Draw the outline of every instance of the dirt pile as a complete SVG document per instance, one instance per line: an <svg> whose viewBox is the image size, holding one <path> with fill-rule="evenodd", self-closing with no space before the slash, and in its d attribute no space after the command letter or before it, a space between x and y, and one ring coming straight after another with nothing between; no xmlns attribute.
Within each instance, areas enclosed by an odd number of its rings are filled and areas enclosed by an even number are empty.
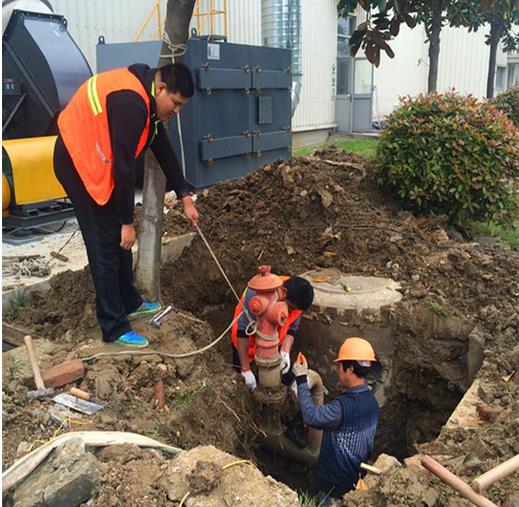
<svg viewBox="0 0 519 507"><path fill-rule="evenodd" d="M375 170L364 159L334 148L329 148L308 157L296 158L266 166L239 180L220 184L199 194L198 206L202 218L200 225L212 247L239 290L262 263L273 265L273 272L298 273L320 267L334 267L346 273L390 277L402 283L404 293L411 299L431 298L441 306L454 309L464 317L488 322L491 315L503 322L516 312L519 299L519 253L499 246L449 240L441 225L442 217L418 218L409 213L400 211L399 206L377 186ZM187 253L178 262L163 266L163 288L165 297L181 307L198 313L203 305L219 303L228 296L228 289L202 242L197 238ZM178 209L165 217L165 230L170 234L186 230Z"/></svg>
<svg viewBox="0 0 519 507"><path fill-rule="evenodd" d="M27 391L34 388L32 374L24 369L23 378L10 379L4 386L3 401L3 467L11 465L17 454L25 452L67 430L114 430L135 432L160 439L180 448L189 448L204 444L212 444L227 452L247 452L248 443L243 440L245 433L249 434L252 414L248 393L242 382L238 383L236 374L222 361L220 352L211 350L203 354L175 360L161 354L181 354L200 349L214 339L214 334L207 324L187 314L172 311L159 330L152 330L141 321L135 323L137 331L145 327L153 346L148 355L121 354L121 349L114 345L100 345L96 338L56 350L52 356L46 356L42 367L50 367L66 359L90 357L98 353L112 352L117 355L86 360L86 376L75 385L94 394L93 401L103 404L103 409L93 416L89 417L74 413L56 414L56 405L50 400L28 400ZM155 399L155 387L158 381L163 381L166 410L158 410ZM4 354L4 363L9 364L10 353Z"/></svg>
<svg viewBox="0 0 519 507"><path fill-rule="evenodd" d="M480 344L483 366L477 377L485 381L478 401L488 406L493 419L476 414L475 424L443 432L426 451L466 479L519 452L517 414L519 364L511 359L511 352L519 339L519 254L499 245L451 239L441 226L441 218L418 218L403 211L376 186L376 174L363 159L332 148L310 156L269 165L238 181L222 183L199 194L200 225L236 289L240 292L260 264L270 264L277 273L296 274L321 267L333 267L350 274L390 277L400 282L405 299L393 317L402 375L395 381L402 398L394 413L423 412L411 432L394 422L395 431L405 435L403 446L432 439L430 420L437 418L441 425L472 380L467 365L472 341ZM151 353L144 356L116 356L87 362L87 375L77 386L92 391L105 408L92 420L69 421L71 428L135 431L183 448L211 444L226 452L249 457L253 456L242 435L255 435L248 393L230 366L229 342L225 339L208 354L180 361ZM11 317L11 321L63 345L52 360L91 355L99 348L94 311L94 301L88 271L55 276L50 293L35 297L36 304ZM178 261L162 266L163 300L204 319L208 307L225 308L217 314L215 327L227 324L232 316L233 297L201 240L197 238ZM49 402L27 402L26 393L31 380L9 382L4 393L4 466L12 462L17 450L26 449L35 439L46 440L64 429L48 417ZM417 479L412 470L395 468L367 493L356 493L348 505L405 505L456 506L456 495L431 477ZM151 338L154 350L177 353L204 347L215 336L204 322L176 310L158 331L137 323ZM104 490L103 505L116 505L117 491L127 491L125 498L140 494L133 485L141 470L136 459L128 461L128 482L114 468ZM187 230L176 208L165 217L165 230L170 235ZM153 399L156 381L163 380L169 412L156 410ZM517 489L510 479L490 491L490 497L496 502ZM166 496L151 485L143 489L160 505ZM150 469L160 474L162 460L146 455L144 462L150 461Z"/></svg>

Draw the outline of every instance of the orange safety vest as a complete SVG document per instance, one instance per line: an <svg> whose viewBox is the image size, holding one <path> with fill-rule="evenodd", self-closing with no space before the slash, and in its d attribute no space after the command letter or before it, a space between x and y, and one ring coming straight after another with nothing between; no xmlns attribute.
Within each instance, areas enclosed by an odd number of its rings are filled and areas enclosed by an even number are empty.
<svg viewBox="0 0 519 507"><path fill-rule="evenodd" d="M148 137L150 125L150 98L140 80L126 68L120 68L94 75L82 84L58 118L59 131L76 169L88 192L98 205L103 205L107 203L114 189L112 146L110 135L106 103L108 95L113 92L125 90L130 90L139 94L145 101L148 113L145 127L141 134L135 154L135 159L139 156L146 144Z"/></svg>
<svg viewBox="0 0 519 507"><path fill-rule="evenodd" d="M287 320L283 326L278 327L279 347L287 334L290 327L302 314L302 310L297 309L290 311ZM231 337L233 345L237 350L238 338L238 322L237 318L243 310L243 305L247 287L241 296L239 304L236 306L233 319L235 321L232 327L231 333ZM249 336L248 347L249 362L253 362L256 351L256 335L254 334ZM283 275L279 277L284 281L288 280L291 277Z"/></svg>

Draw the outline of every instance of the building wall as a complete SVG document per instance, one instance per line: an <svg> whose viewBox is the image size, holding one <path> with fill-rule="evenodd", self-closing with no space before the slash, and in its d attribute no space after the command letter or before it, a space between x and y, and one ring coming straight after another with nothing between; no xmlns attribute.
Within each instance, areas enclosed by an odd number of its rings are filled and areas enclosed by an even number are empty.
<svg viewBox="0 0 519 507"><path fill-rule="evenodd" d="M64 15L67 19L70 33L85 55L94 72L96 68L96 46L99 35L103 35L107 43L133 42L155 4L155 0L50 0L55 13ZM227 34L229 42L257 45L261 45L261 0L226 0L227 8ZM158 21L156 11L138 40L158 40ZM220 35L225 35L225 16L216 14L213 18L213 32ZM201 34L207 34L210 30L210 20L206 17L200 17L200 25L194 16L190 27L202 27ZM167 0L161 0L160 7L161 20L163 25L166 14ZM225 10L225 0L213 0L214 9ZM200 13L208 12L209 0L201 0Z"/></svg>
<svg viewBox="0 0 519 507"><path fill-rule="evenodd" d="M295 132L311 129L327 128L335 125L335 103L333 95L333 70L336 63L337 46L337 23L336 0L302 0L302 31L303 35L302 46L302 67L303 76L300 101L293 118L292 127Z"/></svg>
<svg viewBox="0 0 519 507"><path fill-rule="evenodd" d="M424 43L425 33L419 27L412 30L407 27L401 27L401 32L390 44L395 54L395 58L391 59L385 53L382 53L379 67L374 69L374 79L373 116L376 120L381 119L392 111L400 96L411 95L416 95L427 88L427 48Z"/></svg>
<svg viewBox="0 0 519 507"><path fill-rule="evenodd" d="M428 46L423 26L418 26L412 30L407 27L402 27L401 33L391 44L396 56L392 60L384 54L379 67L374 70L374 119L380 119L389 114L397 103L399 96L427 93L428 65ZM485 97L489 57L489 47L484 42L489 28L482 29L475 33L469 33L466 29L445 27L441 32L438 83L438 91L442 92L452 89L464 94L472 94L481 98ZM506 69L507 58L503 51L498 50L497 65Z"/></svg>
<svg viewBox="0 0 519 507"><path fill-rule="evenodd" d="M99 35L103 35L107 43L128 42L134 41L141 27L155 4L154 0L49 0L55 13L64 15L67 19L69 31L87 59L93 71L96 72L96 46ZM156 14L152 19L143 33L140 40L150 40L156 37L158 30ZM161 15L165 17L167 0L161 0Z"/></svg>

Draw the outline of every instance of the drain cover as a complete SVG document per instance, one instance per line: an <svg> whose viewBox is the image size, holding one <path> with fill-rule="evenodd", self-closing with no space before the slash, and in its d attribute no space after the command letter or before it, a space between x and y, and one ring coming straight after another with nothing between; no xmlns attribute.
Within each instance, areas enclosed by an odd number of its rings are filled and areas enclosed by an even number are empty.
<svg viewBox="0 0 519 507"><path fill-rule="evenodd" d="M360 313L366 310L376 313L380 311L381 307L397 303L403 298L399 290L400 286L396 281L386 278L347 275L335 269L322 269L324 270L306 272L302 276L310 282L314 289L314 305L323 310L327 308L335 309L339 314L353 310Z"/></svg>

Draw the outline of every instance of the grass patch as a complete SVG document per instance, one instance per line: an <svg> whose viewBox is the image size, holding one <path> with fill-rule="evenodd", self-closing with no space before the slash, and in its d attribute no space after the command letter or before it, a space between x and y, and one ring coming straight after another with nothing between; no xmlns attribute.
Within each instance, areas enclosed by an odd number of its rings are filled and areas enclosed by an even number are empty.
<svg viewBox="0 0 519 507"><path fill-rule="evenodd" d="M479 233L499 238L507 242L513 250L519 250L519 219L511 226L503 226L490 223L475 223L474 226Z"/></svg>
<svg viewBox="0 0 519 507"><path fill-rule="evenodd" d="M309 494L303 491L298 491L298 495L299 501L302 507L322 507L323 504L324 506L325 500L319 500L319 496L312 496Z"/></svg>
<svg viewBox="0 0 519 507"><path fill-rule="evenodd" d="M173 401L173 405L175 409L181 410L188 407L195 399L200 393L206 389L211 386L212 382L210 379L204 379L201 385L198 387L193 388L186 391L181 394L176 395Z"/></svg>
<svg viewBox="0 0 519 507"><path fill-rule="evenodd" d="M440 316L447 317L457 317L457 313L439 304L434 301L428 300L424 301L424 306L434 313Z"/></svg>
<svg viewBox="0 0 519 507"><path fill-rule="evenodd" d="M378 143L378 139L348 139L344 140L337 140L339 141L325 143L313 146L300 148L293 150L293 157L307 156L317 149L321 149L333 145L337 146L346 152L354 153L360 155L368 157L375 157L376 149Z"/></svg>
<svg viewBox="0 0 519 507"><path fill-rule="evenodd" d="M16 318L21 307L27 304L29 300L29 293L27 288L21 288L14 291L9 300L9 307L8 312L11 318Z"/></svg>

